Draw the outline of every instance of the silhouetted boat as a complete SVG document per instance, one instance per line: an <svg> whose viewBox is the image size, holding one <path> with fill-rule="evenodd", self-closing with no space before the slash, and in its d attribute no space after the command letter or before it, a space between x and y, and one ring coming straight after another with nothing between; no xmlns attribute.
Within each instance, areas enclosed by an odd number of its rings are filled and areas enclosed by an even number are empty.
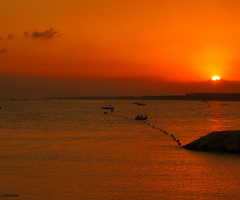
<svg viewBox="0 0 240 200"><path fill-rule="evenodd" d="M208 99L202 99L202 102L208 103Z"/></svg>
<svg viewBox="0 0 240 200"><path fill-rule="evenodd" d="M147 104L136 102L134 104L142 106L145 106Z"/></svg>
<svg viewBox="0 0 240 200"><path fill-rule="evenodd" d="M140 117L139 115L135 117L135 120L147 120L147 116L143 117L142 114Z"/></svg>
<svg viewBox="0 0 240 200"><path fill-rule="evenodd" d="M147 105L143 103L138 103L137 105L143 106Z"/></svg>
<svg viewBox="0 0 240 200"><path fill-rule="evenodd" d="M107 109L114 110L114 107L110 105L111 106L102 107L102 109Z"/></svg>

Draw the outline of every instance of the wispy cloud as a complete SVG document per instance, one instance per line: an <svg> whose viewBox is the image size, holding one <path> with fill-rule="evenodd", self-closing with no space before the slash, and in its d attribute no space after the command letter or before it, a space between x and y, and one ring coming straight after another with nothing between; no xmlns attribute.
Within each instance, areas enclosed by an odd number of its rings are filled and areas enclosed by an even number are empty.
<svg viewBox="0 0 240 200"><path fill-rule="evenodd" d="M39 32L37 31L30 33L26 31L25 33L24 31L24 35L28 37L37 38L51 39L57 36L58 31L57 31L53 28L49 28L51 29L46 30L43 32Z"/></svg>
<svg viewBox="0 0 240 200"><path fill-rule="evenodd" d="M14 35L11 33L9 33L6 37L0 36L0 40L7 40L5 39L10 40L14 39Z"/></svg>
<svg viewBox="0 0 240 200"><path fill-rule="evenodd" d="M7 38L10 40L14 38L13 34L11 33L9 34L8 34Z"/></svg>

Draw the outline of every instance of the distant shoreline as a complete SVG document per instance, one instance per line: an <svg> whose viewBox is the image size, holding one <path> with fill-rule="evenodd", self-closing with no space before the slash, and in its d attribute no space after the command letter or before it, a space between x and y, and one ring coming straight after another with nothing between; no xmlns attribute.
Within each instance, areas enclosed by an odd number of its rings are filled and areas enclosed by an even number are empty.
<svg viewBox="0 0 240 200"><path fill-rule="evenodd" d="M48 100L72 100L77 99L82 100L86 99L87 100L91 100L95 99L110 100L188 100L205 101L203 102L212 101L240 101L240 93L189 93L185 95L168 95L156 96L152 95L146 96L129 96L109 97L102 97L98 96L94 97L95 96L87 97L50 97L46 99Z"/></svg>

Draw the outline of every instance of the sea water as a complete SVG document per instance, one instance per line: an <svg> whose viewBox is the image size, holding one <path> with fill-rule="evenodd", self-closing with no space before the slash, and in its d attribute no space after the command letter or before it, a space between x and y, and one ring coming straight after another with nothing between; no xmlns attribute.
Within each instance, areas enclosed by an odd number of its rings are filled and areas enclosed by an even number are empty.
<svg viewBox="0 0 240 200"><path fill-rule="evenodd" d="M226 102L174 101L145 101L146 106L138 106L131 100L45 100L41 101L0 101L1 108L0 113L0 199L39 200L48 199L55 200L64 199L68 200L89 199L240 199L240 156L238 155L196 152L183 149L177 142L173 140L172 135L183 145L192 141L213 131L230 130L240 129L240 102ZM134 119L138 115L148 115L147 121L138 121ZM100 109L110 104L115 107L114 111Z"/></svg>

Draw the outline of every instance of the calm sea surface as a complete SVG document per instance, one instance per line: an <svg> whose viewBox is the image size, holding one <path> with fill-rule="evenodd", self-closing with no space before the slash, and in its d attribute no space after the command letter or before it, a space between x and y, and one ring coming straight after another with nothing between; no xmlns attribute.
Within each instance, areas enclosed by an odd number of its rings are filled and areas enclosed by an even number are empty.
<svg viewBox="0 0 240 200"><path fill-rule="evenodd" d="M210 102L206 103L198 101L145 101L146 106L137 106L134 101L124 100L50 100L48 101L1 101L0 120L0 199L39 200L47 199L51 200L108 199L240 199L240 155L205 153L191 151L183 149L172 139L171 134L184 145L196 139L213 131L230 130L240 129L240 102ZM147 115L149 119L146 123L134 120L137 114ZM107 115L100 107L112 104L115 108L114 112L108 111ZM161 130L167 131L167 135Z"/></svg>

